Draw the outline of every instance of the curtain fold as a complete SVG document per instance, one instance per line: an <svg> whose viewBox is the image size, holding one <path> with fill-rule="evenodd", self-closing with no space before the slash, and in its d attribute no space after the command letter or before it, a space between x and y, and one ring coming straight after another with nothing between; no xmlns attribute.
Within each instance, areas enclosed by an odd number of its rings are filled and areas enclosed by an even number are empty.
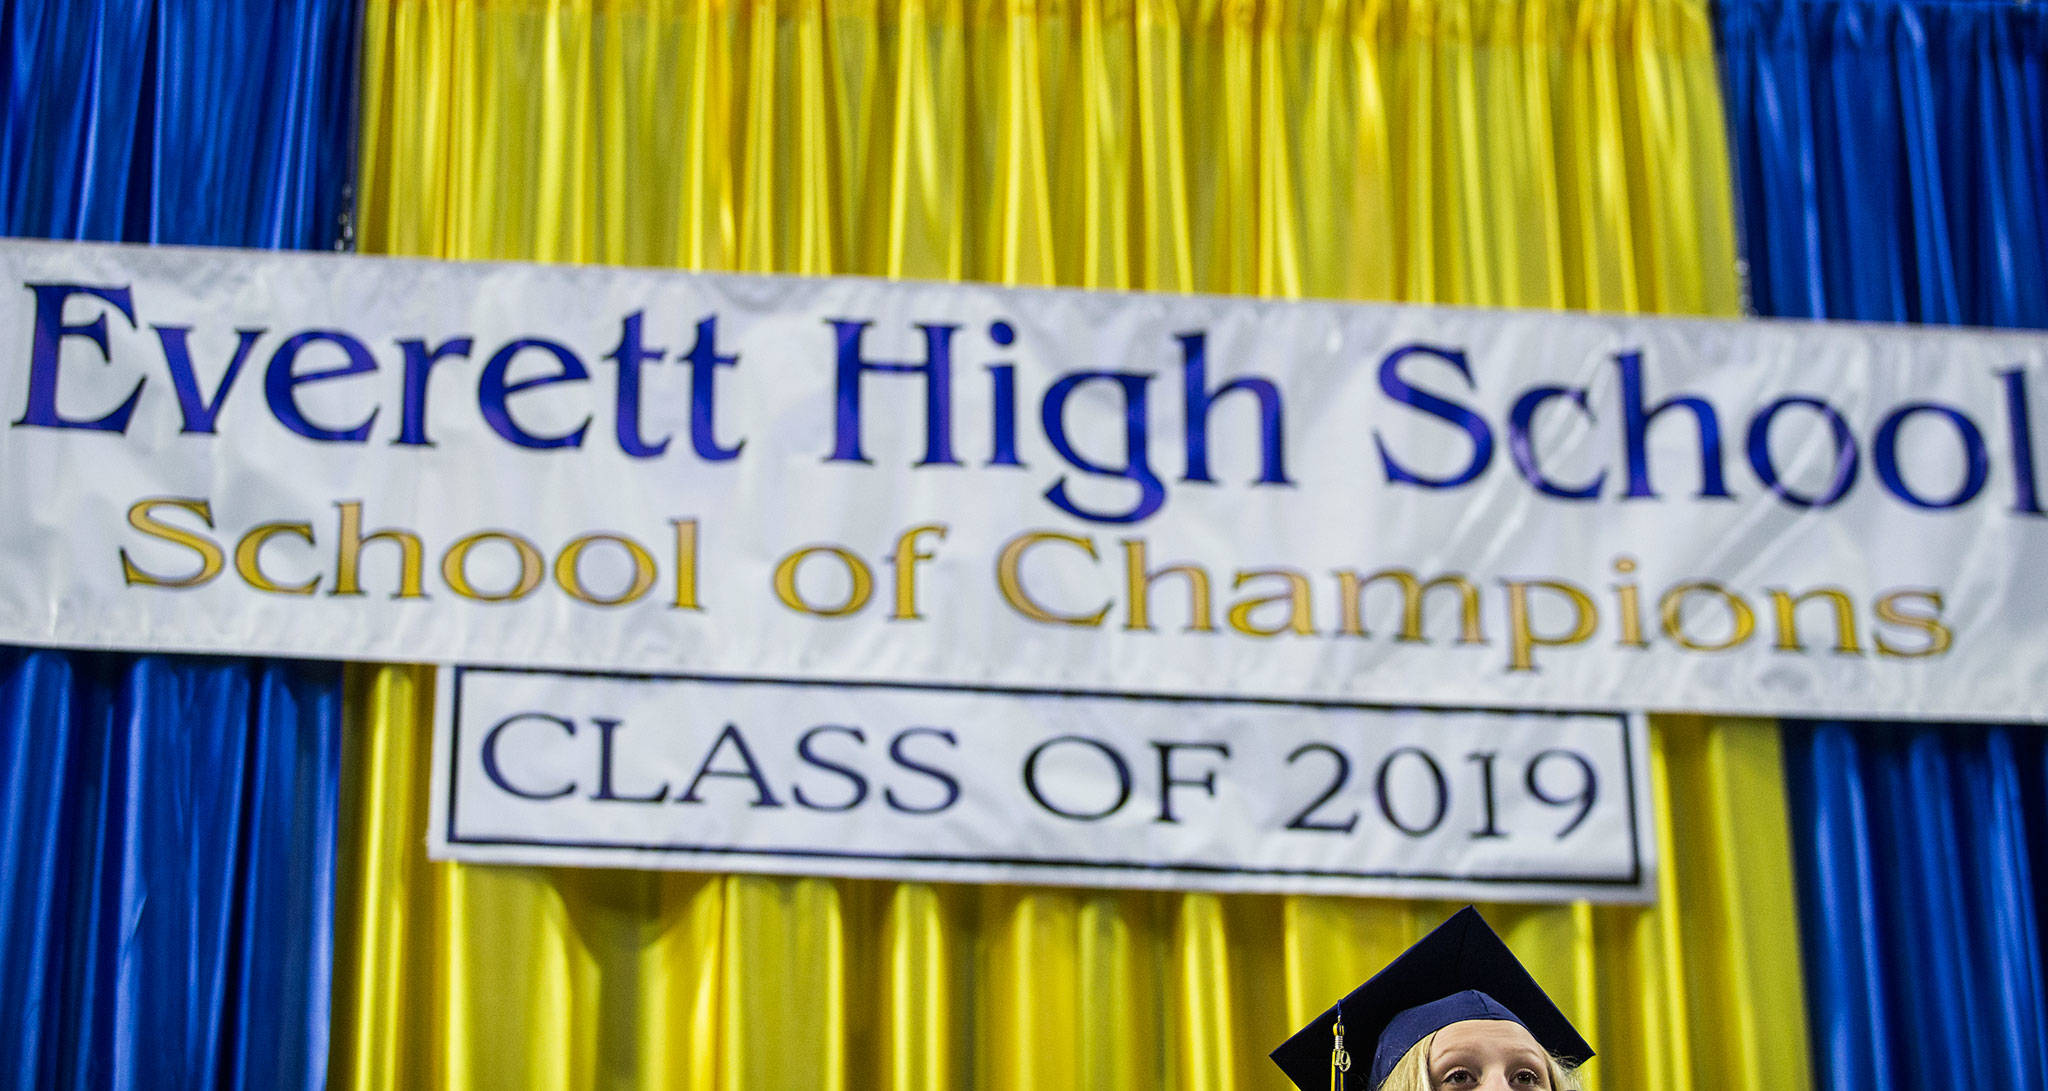
<svg viewBox="0 0 2048 1091"><path fill-rule="evenodd" d="M1772 315L2026 327L2048 327L2048 82L2048 11L2032 5L1925 0L1722 0L1717 9L1746 246L1758 311ZM1818 1084L1831 1089L1948 1087L1954 1072L2038 1070L2048 1058L2039 886L2048 845L2048 797L2036 728L1829 723L1787 725L1785 743Z"/></svg>
<svg viewBox="0 0 2048 1091"><path fill-rule="evenodd" d="M378 1L365 13L363 248L377 252L1165 290L1727 314L1736 308L1730 190L1709 24L1702 6L1673 0L1249 2L1245 0L626 0L609 4Z"/></svg>
<svg viewBox="0 0 2048 1091"><path fill-rule="evenodd" d="M20 1087L285 1086L316 1084L324 1078L332 939L328 928L340 751L337 671L317 665L0 649L0 808L0 864L11 878L0 909L0 1055L5 1082Z"/></svg>
<svg viewBox="0 0 2048 1091"><path fill-rule="evenodd" d="M332 665L0 648L0 860L9 883L0 900L0 1083L15 1087L308 1086L324 1082L328 1063L335 821L340 770L340 669ZM1 5L0 235L313 248L335 246L351 181L354 0L236 0L210 3L93 2Z"/></svg>
<svg viewBox="0 0 2048 1091"><path fill-rule="evenodd" d="M1756 309L1766 315L2039 328L2048 326L2048 250L2040 244L2048 219L2048 20L2037 6L1973 0L1719 0L1716 10L1747 254Z"/></svg>
<svg viewBox="0 0 2048 1091"><path fill-rule="evenodd" d="M2039 908L2040 860L2048 802L2043 783L2044 753L2034 729L1829 723L1788 725L1786 774L1791 785L1802 914L1807 937L1814 1041L1823 1044L1820 1087L1936 1087L1959 1065L1978 1070L2042 1064L2048 1051Z"/></svg>
<svg viewBox="0 0 2048 1091"><path fill-rule="evenodd" d="M329 248L341 240L352 177L357 0L210 0L205 4L160 0L88 0L55 4L17 3L0 8L5 110L0 132L0 235L258 247Z"/></svg>
<svg viewBox="0 0 2048 1091"><path fill-rule="evenodd" d="M369 252L1178 290L1733 314L1738 300L1726 159L1707 11L1691 0L1302 0L611 0L604 2L370 0L365 14L361 242ZM344 858L332 1079L338 1085L574 1086L1275 1087L1266 1050L1453 908L1432 903L478 867L428 862L421 851L432 672L399 666L350 668ZM1602 1048L1595 1086L1798 1087L1808 1075L1778 736L1763 722L1671 718L1652 726L1663 879L1653 908L1489 906L1487 912Z"/></svg>

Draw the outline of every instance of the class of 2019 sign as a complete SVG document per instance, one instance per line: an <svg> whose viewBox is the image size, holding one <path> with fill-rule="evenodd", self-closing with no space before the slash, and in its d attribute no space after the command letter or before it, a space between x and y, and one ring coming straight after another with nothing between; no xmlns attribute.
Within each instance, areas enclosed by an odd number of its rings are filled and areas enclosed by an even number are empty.
<svg viewBox="0 0 2048 1091"><path fill-rule="evenodd" d="M1815 323L1666 319L311 255L0 242L0 549L0 640L34 644L401 661L812 685L878 683L942 691L1403 708L2019 720L2048 719L2048 599L2040 464L2048 342L2037 335ZM1162 843L1117 850L1155 864L1201 848ZM1150 735L1114 743L1136 773ZM1389 876L1413 865L1390 856L1359 871ZM1431 754L1449 777L1473 749ZM1283 852L1281 870L1327 867Z"/></svg>
<svg viewBox="0 0 2048 1091"><path fill-rule="evenodd" d="M883 683L842 683L457 667L441 671L430 842L434 856L475 862L748 871L932 880L1504 899L1650 900L1655 866L1641 716L1400 709L1264 700L1221 700Z"/></svg>

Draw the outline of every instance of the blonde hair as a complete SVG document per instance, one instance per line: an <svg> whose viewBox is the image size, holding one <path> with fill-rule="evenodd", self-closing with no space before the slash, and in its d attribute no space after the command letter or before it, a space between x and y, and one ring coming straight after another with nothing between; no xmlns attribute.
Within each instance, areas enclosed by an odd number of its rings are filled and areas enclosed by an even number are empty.
<svg viewBox="0 0 2048 1091"><path fill-rule="evenodd" d="M1428 1060L1435 1035L1432 1033L1422 1039L1405 1054L1395 1066L1385 1081L1372 1091L1432 1091ZM1552 1091L1582 1091L1573 1069L1554 1056L1548 1058L1548 1076Z"/></svg>

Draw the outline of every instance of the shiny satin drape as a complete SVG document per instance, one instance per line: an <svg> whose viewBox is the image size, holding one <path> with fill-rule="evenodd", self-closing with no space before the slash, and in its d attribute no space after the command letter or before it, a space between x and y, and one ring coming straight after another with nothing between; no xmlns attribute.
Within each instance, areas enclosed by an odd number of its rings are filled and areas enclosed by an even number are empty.
<svg viewBox="0 0 2048 1091"><path fill-rule="evenodd" d="M2040 328L2048 322L2048 80L2048 18L2037 5L1965 0L1720 0L1717 11L1745 237L1756 307L1768 315Z"/></svg>
<svg viewBox="0 0 2048 1091"><path fill-rule="evenodd" d="M1709 29L1701 6L1672 0L1514 0L624 0L604 2L371 2L365 27L364 249L388 252L1172 290L1731 314L1737 305L1727 165Z"/></svg>
<svg viewBox="0 0 2048 1091"><path fill-rule="evenodd" d="M340 239L352 178L356 37L359 15L357 0L69 0L63 3L11 3L0 7L0 93L5 95L5 118L0 120L0 235L262 247L326 248Z"/></svg>
<svg viewBox="0 0 2048 1091"><path fill-rule="evenodd" d="M2038 327L2048 322L2048 8L2008 4L1723 0L1719 12L1748 251L1759 309L1769 314ZM2048 1062L2048 988L2044 988L2040 883L2048 879L2048 798L2039 728L1788 724L1786 740L1818 1083L1827 1088L1947 1088L1960 1073L2041 1071Z"/></svg>
<svg viewBox="0 0 2048 1091"><path fill-rule="evenodd" d="M326 665L0 649L0 869L8 878L0 903L0 1084L22 1088L268 1087L317 1085L327 1065L334 820L340 763L339 671Z"/></svg>
<svg viewBox="0 0 2048 1091"><path fill-rule="evenodd" d="M335 821L340 770L341 673L339 666L0 648L0 1041L0 1085L27 1088L318 1086L327 1071ZM1 4L0 233L21 236L326 248L336 243L352 164L353 1L107 2Z"/></svg>
<svg viewBox="0 0 2048 1091"><path fill-rule="evenodd" d="M2039 729L1816 723L1787 725L1786 738L1816 1058L1817 1086L1833 1089L1949 1088L1955 1071L2039 1071L2048 1054L2048 989L2044 989L2039 884L2048 874L2048 797Z"/></svg>
<svg viewBox="0 0 2048 1091"><path fill-rule="evenodd" d="M1732 313L1737 299L1726 158L1706 10L1691 0L1299 0L590 0L371 0L365 16L360 241L374 252L1319 296ZM1004 1088L1275 1086L1265 1050L1449 910L1434 904L473 867L428 863L421 849L432 675L420 667L351 668L333 1078L340 1085ZM1759 722L1670 718L1653 725L1656 803L1666 868L1655 908L1490 908L1489 913L1601 1046L1599 1086L1792 1088L1808 1080L1777 733Z"/></svg>

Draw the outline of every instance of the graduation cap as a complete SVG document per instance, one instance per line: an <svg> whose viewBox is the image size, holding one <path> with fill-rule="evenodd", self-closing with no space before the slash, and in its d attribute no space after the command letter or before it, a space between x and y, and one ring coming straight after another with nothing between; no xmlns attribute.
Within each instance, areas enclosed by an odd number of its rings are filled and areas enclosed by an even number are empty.
<svg viewBox="0 0 2048 1091"><path fill-rule="evenodd" d="M1593 1057L1592 1050L1475 909L1468 905L1423 938L1379 972L1272 1051L1271 1058L1301 1090L1312 1091L1338 1086L1330 1077L1350 1065L1342 1039L1348 1033L1372 1052L1371 1072L1361 1091L1375 1090L1416 1043L1450 1024L1467 1020L1505 1020L1523 1025L1543 1048L1574 1066Z"/></svg>

